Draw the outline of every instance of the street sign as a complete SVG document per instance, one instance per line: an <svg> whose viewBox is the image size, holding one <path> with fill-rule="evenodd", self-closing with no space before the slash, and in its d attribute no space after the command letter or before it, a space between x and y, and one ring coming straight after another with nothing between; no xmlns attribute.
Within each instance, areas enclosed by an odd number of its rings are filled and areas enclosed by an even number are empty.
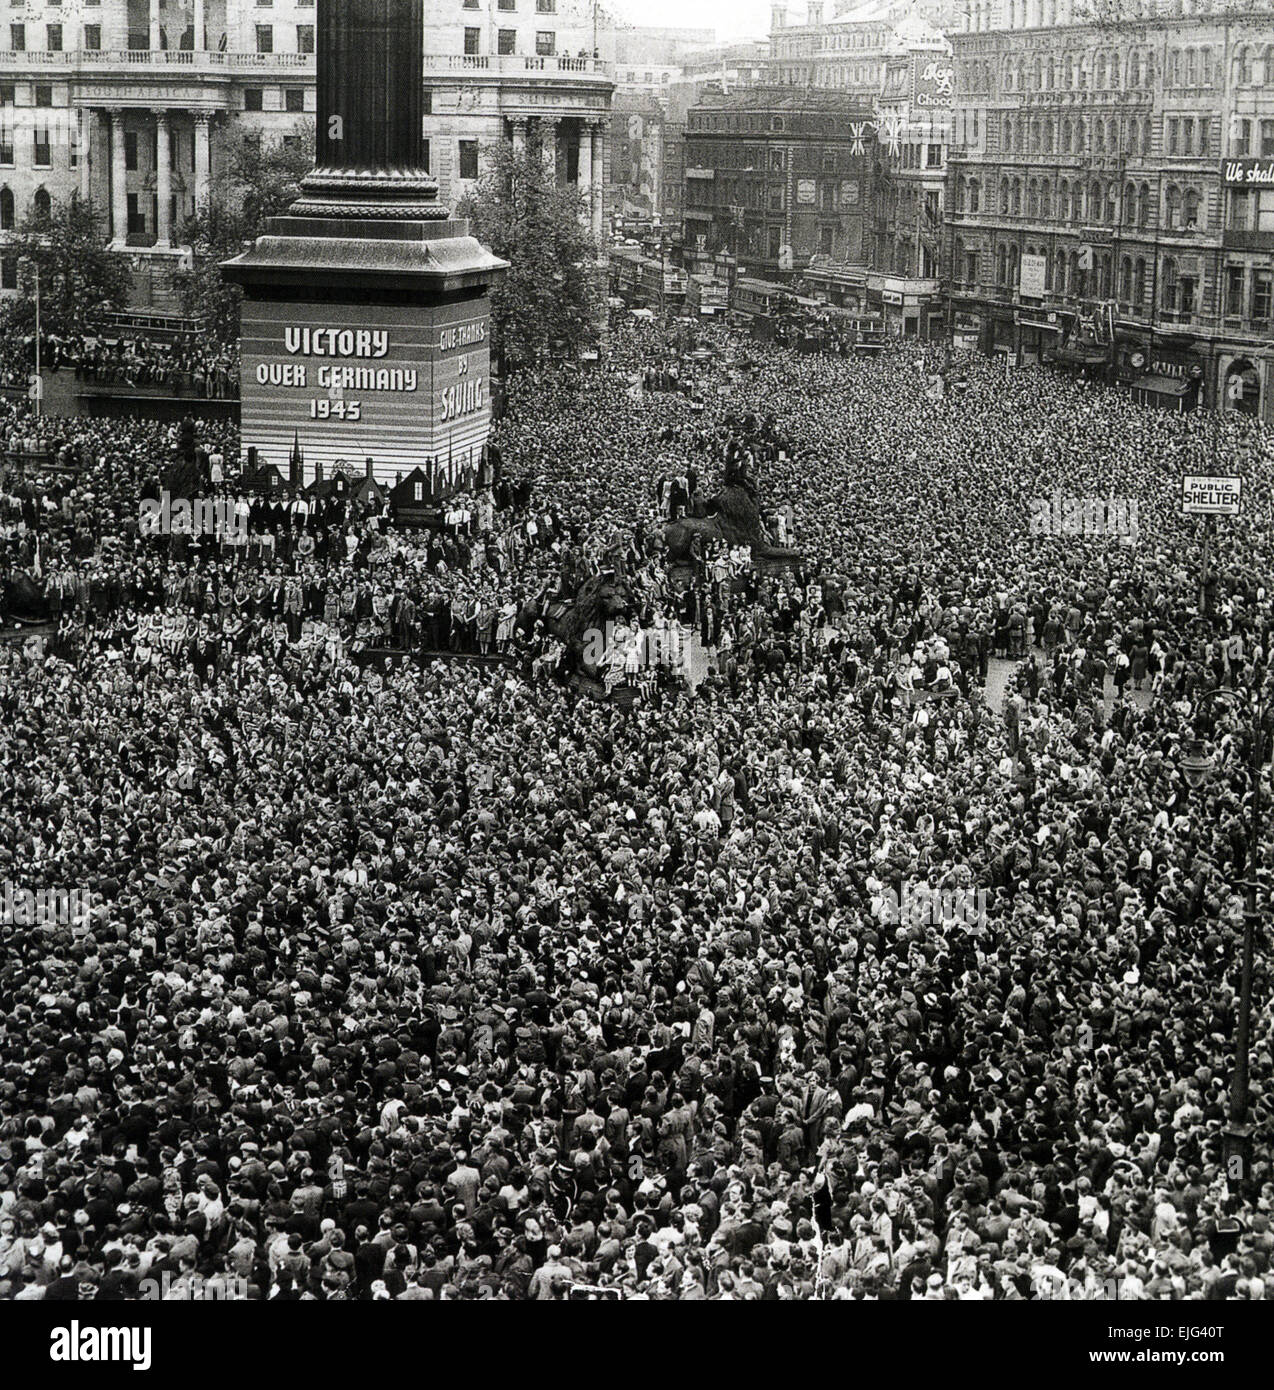
<svg viewBox="0 0 1274 1390"><path fill-rule="evenodd" d="M1202 476L1188 475L1183 478L1183 494L1182 511L1184 515L1223 516L1236 516L1240 514L1242 481L1241 477L1225 476Z"/></svg>

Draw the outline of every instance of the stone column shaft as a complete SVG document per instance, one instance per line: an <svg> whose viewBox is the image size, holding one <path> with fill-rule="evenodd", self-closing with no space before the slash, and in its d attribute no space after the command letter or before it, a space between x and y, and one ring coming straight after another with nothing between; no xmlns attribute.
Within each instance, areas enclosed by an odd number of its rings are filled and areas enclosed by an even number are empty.
<svg viewBox="0 0 1274 1390"><path fill-rule="evenodd" d="M111 167L111 203L112 237L114 243L119 246L126 245L128 232L127 175L123 111L113 110L110 115Z"/></svg>
<svg viewBox="0 0 1274 1390"><path fill-rule="evenodd" d="M171 213L172 183L170 129L169 118L167 112L159 112L156 117L156 177L157 211L156 219L157 247L168 248L171 244Z"/></svg>
<svg viewBox="0 0 1274 1390"><path fill-rule="evenodd" d="M196 212L200 214L206 212L210 195L211 171L210 127L211 114L202 112L195 115L195 192Z"/></svg>

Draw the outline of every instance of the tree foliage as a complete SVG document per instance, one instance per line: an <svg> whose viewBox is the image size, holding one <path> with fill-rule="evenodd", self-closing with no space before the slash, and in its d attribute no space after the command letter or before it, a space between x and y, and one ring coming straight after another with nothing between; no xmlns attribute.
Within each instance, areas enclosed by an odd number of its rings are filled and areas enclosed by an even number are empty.
<svg viewBox="0 0 1274 1390"><path fill-rule="evenodd" d="M41 326L45 333L69 336L89 329L98 313L126 305L132 281L126 257L110 249L106 218L96 207L75 195L64 201L52 201L47 209L33 208L6 249L8 254L33 264L39 275ZM12 303L6 314L6 331L32 332L35 316L35 276L30 274L23 282L23 293Z"/></svg>
<svg viewBox="0 0 1274 1390"><path fill-rule="evenodd" d="M488 150L485 171L475 190L455 209L458 216L470 218L474 236L512 266L492 295L495 342L511 368L533 363L542 357L566 351L574 353L594 339L599 288L594 270L597 249L585 223L586 200L574 187L558 185L538 155L501 143Z"/></svg>
<svg viewBox="0 0 1274 1390"><path fill-rule="evenodd" d="M185 314L205 320L219 341L236 342L240 331L241 290L222 276L220 264L238 254L264 231L267 220L284 213L299 194L300 182L313 166L315 145L313 122L301 122L287 141L266 142L240 131L231 131L224 140L219 165L225 171L204 212L186 221L179 235L193 249L190 267L178 275L175 283Z"/></svg>

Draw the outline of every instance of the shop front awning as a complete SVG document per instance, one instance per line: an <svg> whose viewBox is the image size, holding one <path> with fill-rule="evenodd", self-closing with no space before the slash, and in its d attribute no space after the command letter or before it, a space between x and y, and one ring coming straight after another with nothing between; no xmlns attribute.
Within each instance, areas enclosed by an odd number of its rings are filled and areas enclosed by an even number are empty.
<svg viewBox="0 0 1274 1390"><path fill-rule="evenodd" d="M1063 365L1086 367L1102 366L1108 362L1108 352L1102 348L1069 346L1058 348L1045 356L1047 361Z"/></svg>
<svg viewBox="0 0 1274 1390"><path fill-rule="evenodd" d="M1131 381L1132 390L1141 390L1168 397L1181 398L1192 388L1189 380L1160 374L1144 374Z"/></svg>

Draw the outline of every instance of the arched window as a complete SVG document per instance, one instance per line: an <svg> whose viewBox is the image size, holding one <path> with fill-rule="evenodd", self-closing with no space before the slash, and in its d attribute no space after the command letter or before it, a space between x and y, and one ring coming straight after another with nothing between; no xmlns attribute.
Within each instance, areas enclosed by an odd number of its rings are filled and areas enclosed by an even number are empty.
<svg viewBox="0 0 1274 1390"><path fill-rule="evenodd" d="M1034 154L1039 154L1042 150L1041 123L1039 118L1033 118L1030 123L1030 152Z"/></svg>
<svg viewBox="0 0 1274 1390"><path fill-rule="evenodd" d="M1121 87L1120 72L1121 66L1118 51L1110 53L1108 73L1109 73L1109 86L1113 89L1117 89Z"/></svg>
<svg viewBox="0 0 1274 1390"><path fill-rule="evenodd" d="M1126 256L1121 257L1119 299L1121 303L1126 304L1131 302L1133 279L1132 257Z"/></svg>
<svg viewBox="0 0 1274 1390"><path fill-rule="evenodd" d="M1197 52L1193 47L1185 49L1184 68L1184 82L1186 86L1192 88L1197 85L1198 77Z"/></svg>
<svg viewBox="0 0 1274 1390"><path fill-rule="evenodd" d="M976 213L980 211L980 199L981 185L980 180L973 177L970 181L970 211Z"/></svg>
<svg viewBox="0 0 1274 1390"><path fill-rule="evenodd" d="M1145 302L1146 276L1147 268L1144 258L1138 258L1135 263L1134 270L1132 304L1139 307Z"/></svg>
<svg viewBox="0 0 1274 1390"><path fill-rule="evenodd" d="M1136 190L1132 182L1127 182L1124 188L1124 198L1123 223L1130 226L1134 224L1136 215Z"/></svg>
<svg viewBox="0 0 1274 1390"><path fill-rule="evenodd" d="M1057 204L1058 219L1066 221L1072 220L1071 195L1071 186L1068 180L1064 179L1059 184Z"/></svg>
<svg viewBox="0 0 1274 1390"><path fill-rule="evenodd" d="M1180 226L1181 208L1181 192L1178 186L1171 183L1167 188L1165 197L1166 203L1166 228L1175 229Z"/></svg>
<svg viewBox="0 0 1274 1390"><path fill-rule="evenodd" d="M1099 154L1105 154L1105 122L1098 118L1094 123L1094 153Z"/></svg>
<svg viewBox="0 0 1274 1390"><path fill-rule="evenodd" d="M1020 254L1019 247L1014 243L1009 246L1009 285L1015 285L1019 284L1020 264Z"/></svg>
<svg viewBox="0 0 1274 1390"><path fill-rule="evenodd" d="M1071 152L1072 144L1072 124L1070 118L1068 117L1062 119L1061 125L1060 152L1065 153Z"/></svg>
<svg viewBox="0 0 1274 1390"><path fill-rule="evenodd" d="M47 219L51 214L51 197L46 188L40 187L36 192L33 199L33 207L34 215L39 219Z"/></svg>
<svg viewBox="0 0 1274 1390"><path fill-rule="evenodd" d="M0 230L11 231L15 229L15 201L13 191L6 186L0 189Z"/></svg>
<svg viewBox="0 0 1274 1390"><path fill-rule="evenodd" d="M1213 85L1212 52L1211 47L1205 46L1199 50L1199 68L1198 79L1200 87L1209 89Z"/></svg>
<svg viewBox="0 0 1274 1390"><path fill-rule="evenodd" d="M1006 152L1011 152L1013 147L1013 117L1005 115L1003 122L1003 147Z"/></svg>
<svg viewBox="0 0 1274 1390"><path fill-rule="evenodd" d="M1000 185L1000 210L1002 214L1008 214L1011 209L1010 185L1007 177L1002 177Z"/></svg>
<svg viewBox="0 0 1274 1390"><path fill-rule="evenodd" d="M1042 86L1042 64L1041 59L1037 57L1034 61L1031 68L1031 89L1038 92Z"/></svg>
<svg viewBox="0 0 1274 1390"><path fill-rule="evenodd" d="M1094 180L1089 184L1088 199L1088 215L1093 222L1100 220L1102 211L1102 198L1100 184Z"/></svg>
<svg viewBox="0 0 1274 1390"><path fill-rule="evenodd" d="M1237 85L1251 85L1253 81L1253 51L1248 45L1242 45L1236 51L1234 61L1234 80Z"/></svg>
<svg viewBox="0 0 1274 1390"><path fill-rule="evenodd" d="M1152 133L1151 124L1149 118L1143 118L1141 130L1141 145L1140 152L1142 156L1149 156L1151 152L1151 145Z"/></svg>
<svg viewBox="0 0 1274 1390"><path fill-rule="evenodd" d="M1106 188L1106 206L1105 221L1110 225L1116 225L1118 221L1118 192L1116 183L1112 181Z"/></svg>
<svg viewBox="0 0 1274 1390"><path fill-rule="evenodd" d="M955 278L958 282L963 280L965 262L965 249L963 241L959 236L954 239L954 264Z"/></svg>
<svg viewBox="0 0 1274 1390"><path fill-rule="evenodd" d="M1151 190L1148 183L1144 182L1139 186L1137 202L1137 225L1143 229L1150 225Z"/></svg>
<svg viewBox="0 0 1274 1390"><path fill-rule="evenodd" d="M1182 203L1182 221L1186 230L1200 230L1201 199L1199 191L1194 188L1187 188L1184 193Z"/></svg>
<svg viewBox="0 0 1274 1390"><path fill-rule="evenodd" d="M1006 247L1001 245L997 248L996 259L996 274L997 284L1003 285L1007 284L1007 270L1008 264Z"/></svg>
<svg viewBox="0 0 1274 1390"><path fill-rule="evenodd" d="M1047 219L1051 217L1051 196L1049 187L1047 181L1041 181L1040 190L1040 214L1042 218Z"/></svg>
<svg viewBox="0 0 1274 1390"><path fill-rule="evenodd" d="M1037 180L1033 178L1028 182L1027 199L1027 205L1028 215L1034 218L1039 216L1039 185Z"/></svg>

